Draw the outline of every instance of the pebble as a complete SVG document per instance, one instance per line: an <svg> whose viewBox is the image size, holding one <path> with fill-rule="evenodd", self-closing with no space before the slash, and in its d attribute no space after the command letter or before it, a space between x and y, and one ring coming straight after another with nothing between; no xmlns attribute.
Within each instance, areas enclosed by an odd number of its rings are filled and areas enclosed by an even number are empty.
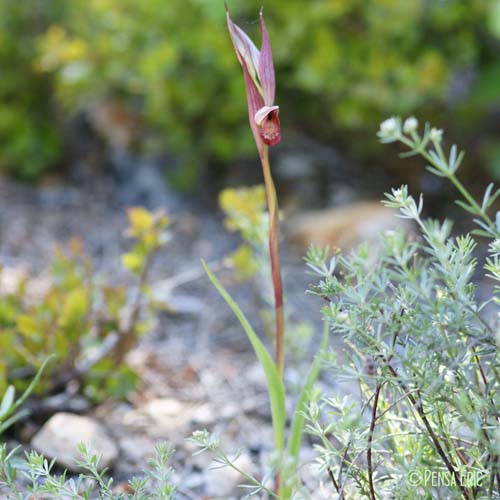
<svg viewBox="0 0 500 500"><path fill-rule="evenodd" d="M226 498L233 494L238 485L245 483L245 478L231 467L224 467L222 468L213 468L209 469L204 472L205 486L205 494L210 497L221 498ZM244 453L233 461L234 465L248 474L252 475L255 471L255 467L249 455Z"/></svg>
<svg viewBox="0 0 500 500"><path fill-rule="evenodd" d="M31 444L35 449L49 459L55 459L59 465L73 472L79 472L77 461L81 458L77 449L79 442L90 446L93 454L100 456L99 469L109 467L118 458L118 448L102 425L90 417L61 412L52 416L32 439Z"/></svg>
<svg viewBox="0 0 500 500"><path fill-rule="evenodd" d="M189 431L189 426L192 414L192 407L172 398L158 398L148 402L140 411L150 420L152 424L148 430L150 435L159 436L165 436L166 439L176 445L184 440Z"/></svg>

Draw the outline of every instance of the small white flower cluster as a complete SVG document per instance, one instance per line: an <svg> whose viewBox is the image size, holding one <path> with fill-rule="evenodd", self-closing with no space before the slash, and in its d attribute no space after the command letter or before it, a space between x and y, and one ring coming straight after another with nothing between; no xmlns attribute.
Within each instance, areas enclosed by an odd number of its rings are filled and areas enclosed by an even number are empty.
<svg viewBox="0 0 500 500"><path fill-rule="evenodd" d="M404 206L407 202L408 198L408 189L406 185L404 185L399 188L393 188L392 191L392 195L394 199L394 201L399 203Z"/></svg>
<svg viewBox="0 0 500 500"><path fill-rule="evenodd" d="M391 142L398 140L401 135L401 120L397 117L392 117L387 119L380 124L380 128L378 134L381 141L386 143Z"/></svg>
<svg viewBox="0 0 500 500"><path fill-rule="evenodd" d="M429 139L434 143L441 143L443 134L443 129L439 129L432 127L429 134Z"/></svg>
<svg viewBox="0 0 500 500"><path fill-rule="evenodd" d="M380 130L379 128L378 136L383 143L393 142L401 139L402 134L406 134L414 137L415 139L418 130L419 122L414 116L410 116L402 123L400 117L392 117L385 120L380 124ZM442 140L443 132L444 130L432 127L429 132L428 139L435 144L440 144Z"/></svg>

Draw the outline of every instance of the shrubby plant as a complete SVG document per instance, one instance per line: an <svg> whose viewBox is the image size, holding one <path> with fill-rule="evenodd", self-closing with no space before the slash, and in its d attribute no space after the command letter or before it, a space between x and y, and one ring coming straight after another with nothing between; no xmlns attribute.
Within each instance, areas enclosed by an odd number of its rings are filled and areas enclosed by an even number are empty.
<svg viewBox="0 0 500 500"><path fill-rule="evenodd" d="M40 395L63 389L67 383L73 381L79 384L83 393L93 400L100 400L108 396L123 397L135 386L138 377L124 362L124 358L141 334L151 328L156 304L149 291L149 268L155 253L166 241L166 230L169 224L168 218L162 213L153 214L139 207L128 210L129 226L127 234L134 242L131 250L122 256L123 264L136 278L136 287L127 288L105 283L92 271L90 260L86 257L77 241L73 242L68 252L58 251L53 263L51 275L44 290L34 295L31 290L33 280L29 277L20 281L16 289L0 296L0 343L3 354L0 364L0 387L5 388L9 382L20 388L25 387L29 378L49 355L54 354L58 359L43 374L35 390Z"/></svg>
<svg viewBox="0 0 500 500"><path fill-rule="evenodd" d="M307 256L307 265L320 280L310 291L328 302L322 313L333 334L343 338L345 352L341 360L332 354L327 366L337 379L353 382L358 388L345 395L313 393L307 413L308 432L318 440L319 461L332 482L332 489L339 498L500 498L499 440L500 366L498 351L498 312L490 309L498 300L498 289L484 301L478 298L480 271L475 255L476 242L472 235L451 236L451 221L440 222L422 217L423 200L414 198L405 185L387 194L384 204L399 211L399 216L413 221L419 232L414 239L398 231L384 234L382 251L374 250L365 245L348 255L331 254L325 249L311 248ZM421 154L428 162L430 171L451 181L463 197L459 204L475 216L479 235L491 238L490 253L482 273L499 281L499 225L490 216L489 211L500 192L489 185L481 203L477 203L456 176L463 154L454 146L445 155L441 130L427 126L420 135L417 120L392 118L381 124L379 137L382 142L401 142L409 148L409 155Z"/></svg>
<svg viewBox="0 0 500 500"><path fill-rule="evenodd" d="M265 280L269 281L269 269L268 246L269 223L266 208L265 186L258 185L253 187L243 188L228 188L219 193L219 204L225 215L224 224L228 231L240 233L243 243L228 257L228 261L240 279L247 279L256 275L265 276Z"/></svg>
<svg viewBox="0 0 500 500"><path fill-rule="evenodd" d="M378 135L383 143L400 142L410 149L401 156L420 155L428 162L428 171L451 181L462 197L457 203L474 217L477 227L473 234L451 236L452 223L423 218L423 196L415 199L405 185L386 195L385 205L399 211L399 216L411 220L418 231L417 236L394 230L382 235L382 246L371 248L364 244L347 256L312 246L305 258L310 271L321 279L309 291L329 303L323 309L324 322L332 332L342 338L345 350L340 355L333 351L324 358L323 366L337 381L350 384L347 393L336 389L330 394L313 389L315 376L309 380L293 418L305 418L307 431L315 442L319 464L335 498L466 498L500 498L500 435L499 414L500 368L498 352L498 286L486 300L478 299L479 270L475 253L475 235L490 239L489 256L484 264L483 275L500 282L500 218L491 212L500 193L492 184L487 187L481 202L477 202L456 175L465 155L454 146L445 154L442 130L426 125L421 133L416 119L411 117L403 121L394 117L383 122ZM297 462L284 452L277 440L274 466L279 481L271 491L268 478L246 477L249 488L276 498L307 498L311 495L301 484L296 471ZM211 451L220 464L234 468L234 461L222 450L218 437L205 432L194 433L193 441L203 451ZM211 279L238 316L264 365L270 363L243 313L209 272ZM273 386L277 381L268 375L271 403L278 399ZM232 206L241 208L231 192ZM295 428L289 430L293 439Z"/></svg>
<svg viewBox="0 0 500 500"><path fill-rule="evenodd" d="M150 460L149 468L143 471L143 475L132 479L124 487L115 489L113 479L106 477L106 470L99 470L99 457L92 454L91 450L84 444L80 444L79 449L81 459L78 465L84 471L77 477L68 477L66 473L58 475L54 470L54 461L50 462L43 456L34 451L28 452L20 460L17 456L17 450L8 451L5 444L0 445L0 492L7 494L9 499L26 500L37 498L52 499L88 500L97 497L103 500L170 500L174 498L176 490L173 480L173 469L168 465L174 451L171 447L164 443L159 443L155 448L155 457Z"/></svg>
<svg viewBox="0 0 500 500"><path fill-rule="evenodd" d="M0 65L2 69L2 77L0 81L0 170L12 173L18 177L27 180L36 179L44 170L57 164L61 157L63 149L61 131L58 125L59 119L54 100L54 90L52 77L36 70L34 62L37 57L37 40L48 28L51 24L60 22L64 15L66 2L62 0L13 2L9 0L0 0Z"/></svg>

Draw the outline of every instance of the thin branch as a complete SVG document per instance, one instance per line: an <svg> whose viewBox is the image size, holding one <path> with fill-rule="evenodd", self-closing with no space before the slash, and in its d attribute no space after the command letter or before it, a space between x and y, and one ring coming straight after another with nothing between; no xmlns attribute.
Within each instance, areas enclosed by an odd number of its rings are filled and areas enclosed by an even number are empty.
<svg viewBox="0 0 500 500"><path fill-rule="evenodd" d="M374 432L377 418L377 410L380 393L383 384L378 384L376 388L374 396L374 400L372 408L371 419L368 437L367 450L367 455L368 477L369 482L370 494L372 500L376 500L376 497L373 479L372 449L372 445Z"/></svg>
<svg viewBox="0 0 500 500"><path fill-rule="evenodd" d="M340 491L339 486L335 478L332 470L331 467L328 467L327 470L330 478L334 487L339 495L340 495ZM343 497L344 496L340 497L343 498Z"/></svg>
<svg viewBox="0 0 500 500"><path fill-rule="evenodd" d="M416 410L422 421L437 452L443 461L448 470L453 476L463 495L466 500L471 500L471 497L466 487L461 482L460 475L454 467L445 453L437 436L432 428L423 409L421 400L417 401L408 389L402 380L400 380L396 371L389 363L387 366L390 372L397 380L402 389L407 393L408 399Z"/></svg>
<svg viewBox="0 0 500 500"><path fill-rule="evenodd" d="M418 389L413 389L405 393L399 398L395 401L383 411L377 415L376 419L378 420L381 418L387 413L393 409L402 401L407 398L409 394L416 392L418 392Z"/></svg>

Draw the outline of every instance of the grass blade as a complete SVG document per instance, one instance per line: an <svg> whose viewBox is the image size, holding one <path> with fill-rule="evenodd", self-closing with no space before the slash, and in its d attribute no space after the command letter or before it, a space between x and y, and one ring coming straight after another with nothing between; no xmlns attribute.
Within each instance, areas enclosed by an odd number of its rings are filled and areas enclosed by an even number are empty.
<svg viewBox="0 0 500 500"><path fill-rule="evenodd" d="M244 314L236 303L211 271L204 261L201 262L210 280L215 287L234 313L245 331L258 359L264 370L268 387L273 425L276 451L282 451L284 448L284 433L286 421L285 396L285 392L283 383L276 366L271 356L251 326Z"/></svg>
<svg viewBox="0 0 500 500"><path fill-rule="evenodd" d="M323 337L319 348L315 358L311 366L305 383L300 393L292 420L287 449L288 456L292 458L293 462L296 466L301 446L303 430L305 422L305 418L303 414L310 393L319 375L321 366L322 354L327 347L329 336L329 325L325 321ZM286 500L290 498L292 494L292 486L284 486L282 493L282 498ZM292 474L295 474L295 469Z"/></svg>

